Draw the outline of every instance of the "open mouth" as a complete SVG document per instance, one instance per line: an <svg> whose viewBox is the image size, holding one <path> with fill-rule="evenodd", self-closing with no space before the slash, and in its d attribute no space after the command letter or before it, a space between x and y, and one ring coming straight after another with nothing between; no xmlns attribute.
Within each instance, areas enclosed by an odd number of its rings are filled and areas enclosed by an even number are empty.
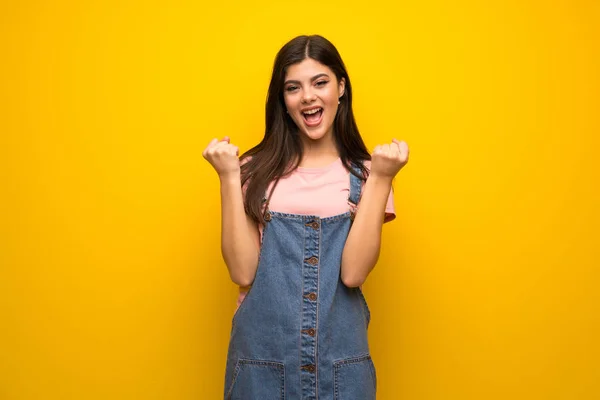
<svg viewBox="0 0 600 400"><path fill-rule="evenodd" d="M302 113L304 121L307 126L315 126L319 125L322 119L323 112L323 108L318 108L303 112Z"/></svg>

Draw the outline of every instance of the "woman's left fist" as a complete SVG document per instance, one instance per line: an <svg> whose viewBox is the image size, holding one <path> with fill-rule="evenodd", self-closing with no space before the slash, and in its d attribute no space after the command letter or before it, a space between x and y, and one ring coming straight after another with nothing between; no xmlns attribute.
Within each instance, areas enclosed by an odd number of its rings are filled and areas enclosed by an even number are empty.
<svg viewBox="0 0 600 400"><path fill-rule="evenodd" d="M391 144L377 145L372 153L371 168L371 175L388 178L393 178L408 161L409 149L406 142L393 139Z"/></svg>

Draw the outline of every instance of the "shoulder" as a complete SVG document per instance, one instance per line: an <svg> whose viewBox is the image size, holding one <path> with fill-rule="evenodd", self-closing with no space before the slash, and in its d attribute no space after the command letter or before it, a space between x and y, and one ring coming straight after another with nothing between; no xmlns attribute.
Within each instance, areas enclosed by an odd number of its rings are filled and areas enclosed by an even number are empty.
<svg viewBox="0 0 600 400"><path fill-rule="evenodd" d="M365 179L370 174L371 166L371 160L362 160L358 162L351 162L352 169L356 172L360 174L358 175L364 175ZM365 169L364 174L363 173L362 169L364 168Z"/></svg>
<svg viewBox="0 0 600 400"><path fill-rule="evenodd" d="M242 156L239 161L241 166L245 165L247 163L252 160L252 156Z"/></svg>

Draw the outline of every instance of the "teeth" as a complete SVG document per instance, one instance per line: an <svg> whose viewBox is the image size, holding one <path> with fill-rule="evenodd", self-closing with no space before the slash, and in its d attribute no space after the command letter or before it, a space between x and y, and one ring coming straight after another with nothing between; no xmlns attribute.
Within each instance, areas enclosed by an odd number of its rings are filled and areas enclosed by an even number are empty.
<svg viewBox="0 0 600 400"><path fill-rule="evenodd" d="M316 108L318 109L308 110L310 111L306 111L303 113L309 115L314 114L322 109L320 108Z"/></svg>

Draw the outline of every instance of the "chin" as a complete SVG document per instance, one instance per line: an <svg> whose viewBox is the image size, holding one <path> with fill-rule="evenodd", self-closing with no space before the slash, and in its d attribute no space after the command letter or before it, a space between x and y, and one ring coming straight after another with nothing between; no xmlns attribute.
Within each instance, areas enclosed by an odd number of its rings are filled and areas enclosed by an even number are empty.
<svg viewBox="0 0 600 400"><path fill-rule="evenodd" d="M328 131L332 130L332 124L326 129L323 125L316 127L312 128L304 126L300 129L302 134L306 137L313 141L318 141L326 137Z"/></svg>
<svg viewBox="0 0 600 400"><path fill-rule="evenodd" d="M310 139L314 141L318 141L326 137L326 131L319 129L320 130L311 132L310 130L308 131L303 132L304 135Z"/></svg>

